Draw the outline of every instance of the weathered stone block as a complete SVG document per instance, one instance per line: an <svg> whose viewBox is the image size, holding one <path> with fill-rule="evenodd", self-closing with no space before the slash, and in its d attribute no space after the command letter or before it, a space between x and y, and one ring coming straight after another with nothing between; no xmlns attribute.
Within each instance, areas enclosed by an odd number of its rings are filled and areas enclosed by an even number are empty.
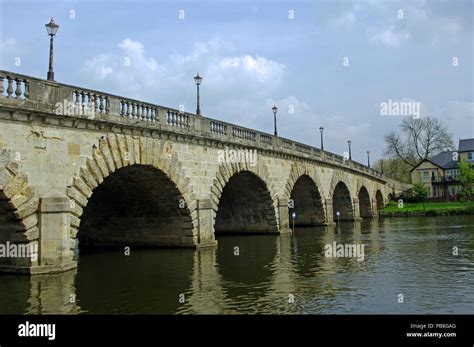
<svg viewBox="0 0 474 347"><path fill-rule="evenodd" d="M16 211L14 212L15 216L19 219L22 219L36 212L37 212L38 208L39 199L37 198L32 198L30 201L23 205Z"/></svg>
<svg viewBox="0 0 474 347"><path fill-rule="evenodd" d="M88 198L90 198L92 194L92 191L87 185L82 178L78 177L75 177L74 180L74 187Z"/></svg>
<svg viewBox="0 0 474 347"><path fill-rule="evenodd" d="M71 155L80 155L80 145L75 143L68 143L68 154Z"/></svg>
<svg viewBox="0 0 474 347"><path fill-rule="evenodd" d="M3 194L4 194L6 198L10 198L14 196L16 194L21 191L21 190L28 182L28 178L26 174L22 173L19 174L13 177L8 183L3 190Z"/></svg>

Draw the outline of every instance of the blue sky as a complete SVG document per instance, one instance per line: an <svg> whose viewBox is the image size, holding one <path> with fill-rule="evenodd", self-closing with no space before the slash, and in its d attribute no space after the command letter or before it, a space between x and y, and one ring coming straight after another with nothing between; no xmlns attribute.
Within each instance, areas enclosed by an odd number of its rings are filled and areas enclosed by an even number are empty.
<svg viewBox="0 0 474 347"><path fill-rule="evenodd" d="M47 70L49 43L44 26L52 15L60 26L55 43L55 76L57 81L104 91L176 108L183 104L187 111L195 111L195 86L192 78L198 71L204 78L201 89L201 107L203 115L269 132L273 131L272 104L278 104L278 129L280 135L319 147L319 126L325 126L325 148L340 154L347 150L347 139L352 140L353 159L366 162L366 150L372 150L372 160L379 158L384 150L383 135L401 122L402 116L380 116L380 103L390 99L396 101L408 100L421 103L422 115L433 115L446 121L456 143L458 138L474 137L473 2L469 0L349 1L141 1L46 1L0 0L0 68L38 77L45 78ZM458 66L452 66L453 56L459 60ZM18 56L21 60L20 67L14 64ZM349 65L342 65L346 57Z"/></svg>

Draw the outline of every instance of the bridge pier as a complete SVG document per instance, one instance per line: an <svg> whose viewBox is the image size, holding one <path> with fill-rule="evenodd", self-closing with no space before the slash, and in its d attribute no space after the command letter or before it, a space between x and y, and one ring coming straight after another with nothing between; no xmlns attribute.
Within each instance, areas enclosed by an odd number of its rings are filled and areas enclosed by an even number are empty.
<svg viewBox="0 0 474 347"><path fill-rule="evenodd" d="M74 259L74 254L70 242L70 199L59 193L53 193L40 199L39 210L40 217L39 240L38 266L30 268L32 274L61 272L75 268L78 264Z"/></svg>
<svg viewBox="0 0 474 347"><path fill-rule="evenodd" d="M290 227L289 215L288 210L288 205L289 199L285 197L283 198L278 198L278 206L279 224L279 228L280 234L289 233L293 232L292 231Z"/></svg>
<svg viewBox="0 0 474 347"><path fill-rule="evenodd" d="M213 247L217 246L217 241L215 240L214 227L214 219L211 199L198 199L197 202L198 224L198 241L195 248Z"/></svg>
<svg viewBox="0 0 474 347"><path fill-rule="evenodd" d="M372 204L373 218L378 218L379 216L379 212L377 203L376 199L373 199Z"/></svg>
<svg viewBox="0 0 474 347"><path fill-rule="evenodd" d="M334 225L336 224L333 217L333 202L332 198L326 198L325 201L326 219L326 225Z"/></svg>
<svg viewBox="0 0 474 347"><path fill-rule="evenodd" d="M360 203L358 197L354 197L353 200L353 210L354 220L357 221L361 221L362 219L360 215Z"/></svg>

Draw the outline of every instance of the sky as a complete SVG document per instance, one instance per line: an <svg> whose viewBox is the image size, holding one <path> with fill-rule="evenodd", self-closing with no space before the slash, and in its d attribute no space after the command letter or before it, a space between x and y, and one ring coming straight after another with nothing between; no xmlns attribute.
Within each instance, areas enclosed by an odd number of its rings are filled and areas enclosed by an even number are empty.
<svg viewBox="0 0 474 347"><path fill-rule="evenodd" d="M251 1L150 1L70 1L0 0L0 68L45 79L48 68L49 38L44 27L52 15L60 26L55 41L54 71L56 81L102 91L192 112L196 109L196 87L192 78L198 72L204 78L200 90L202 115L271 133L273 129L272 105L278 105L277 123L279 136L320 147L319 127L324 126L324 149L343 155L347 148L347 140L352 140L352 158L365 164L367 150L371 150L371 162L384 156L384 134L397 128L405 115L381 115L381 104L385 102L415 102L421 105L421 116L434 116L444 120L456 144L458 139L474 137L474 81L473 62L474 2L470 0L435 0Z"/></svg>

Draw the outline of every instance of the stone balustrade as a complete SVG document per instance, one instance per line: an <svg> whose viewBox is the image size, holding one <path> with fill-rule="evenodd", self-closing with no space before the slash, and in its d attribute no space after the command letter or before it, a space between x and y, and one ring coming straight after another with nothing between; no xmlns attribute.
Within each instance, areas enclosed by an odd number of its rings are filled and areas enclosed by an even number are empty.
<svg viewBox="0 0 474 347"><path fill-rule="evenodd" d="M344 167L357 172L386 181L386 177L377 171L354 161L345 160L342 156L284 138L224 122L162 106L122 97L90 89L86 89L61 83L50 81L6 71L0 70L0 105L6 107L11 106L17 110L22 107L40 112L72 117L79 117L87 115L95 121L114 122L128 122L133 126L169 132L187 133L204 138L214 138L219 141L279 152L283 152L309 159L323 161L327 164ZM64 108L58 108L64 104L72 107Z"/></svg>

